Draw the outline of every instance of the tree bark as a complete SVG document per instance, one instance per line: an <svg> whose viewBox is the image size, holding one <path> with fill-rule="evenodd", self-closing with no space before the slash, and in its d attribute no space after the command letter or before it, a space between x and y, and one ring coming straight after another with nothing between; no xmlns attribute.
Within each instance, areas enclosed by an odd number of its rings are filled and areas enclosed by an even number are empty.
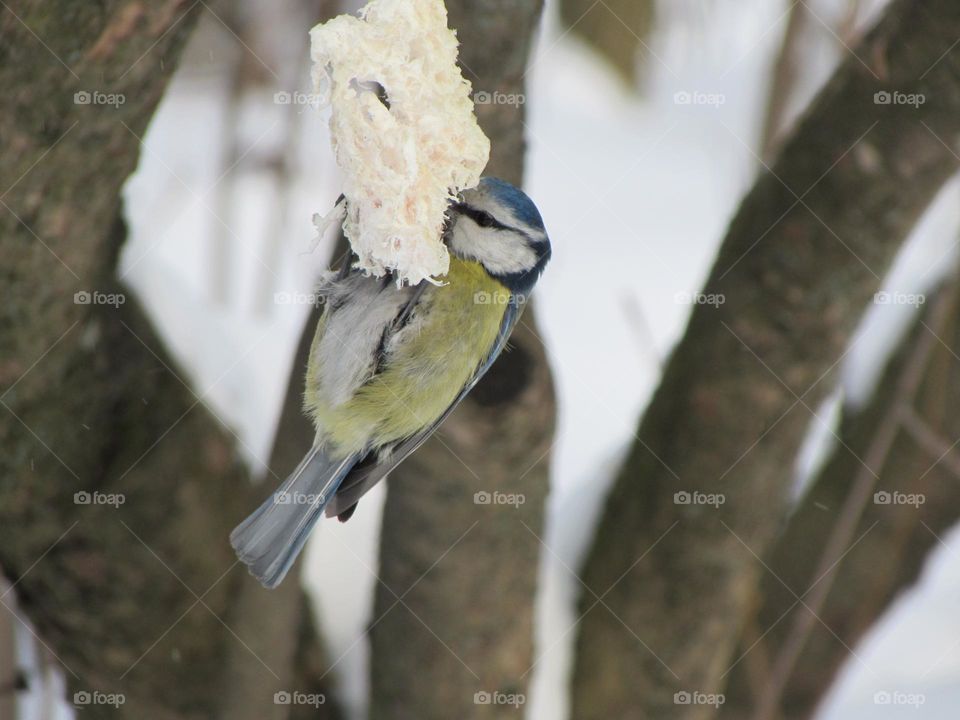
<svg viewBox="0 0 960 720"><path fill-rule="evenodd" d="M916 581L931 550L939 548L941 534L955 524L960 514L960 496L953 439L960 435L960 420L954 411L960 401L960 366L950 350L960 346L960 317L955 280L932 305L919 312L914 328L887 367L873 400L862 408L844 410L837 448L793 514L770 554L753 613L747 622L720 716L729 720L772 717L793 720L809 719L866 632L901 593ZM934 437L950 438L943 449L929 447L908 430L910 425L919 421ZM830 542L843 524L850 527L834 548ZM878 478L865 474L860 458L871 464ZM870 462L872 457L882 458L877 467Z"/></svg>
<svg viewBox="0 0 960 720"><path fill-rule="evenodd" d="M607 60L622 78L631 84L636 84L640 71L649 58L650 52L647 43L656 20L656 0L605 0L602 4L591 0L562 0L559 4L561 18L566 28L587 42L595 52Z"/></svg>
<svg viewBox="0 0 960 720"><path fill-rule="evenodd" d="M960 7L948 1L895 0L882 20L834 75L785 147L772 171L764 173L740 206L703 291L725 302L697 306L640 426L637 439L612 490L584 571L585 586L573 688L573 716L579 720L613 717L650 718L706 718L715 711L706 698L675 693L719 693L762 567L757 558L765 554L782 520L793 460L809 419L830 386L824 378L841 357L857 321L908 231L959 163L952 144L960 131L960 54L949 52L960 32ZM883 90L926 94L923 107L874 104L874 93ZM721 506L675 503L675 492L715 493L726 501Z"/></svg>
<svg viewBox="0 0 960 720"><path fill-rule="evenodd" d="M380 577L371 629L372 655L372 717L376 720L515 717L526 691L532 659L533 608L548 472L548 455L555 415L551 376L529 307L504 354L433 438L390 475L382 532ZM541 12L541 1L458 0L447 3L451 21L461 40L461 64L475 91L521 94L531 35ZM492 141L492 158L486 172L519 184L524 162L523 105L477 105L479 122ZM475 504L475 493L496 491L525 496L520 506Z"/></svg>
<svg viewBox="0 0 960 720"><path fill-rule="evenodd" d="M233 439L186 384L129 291L113 280L125 232L118 218L120 186L136 166L142 136L201 6L180 0L149 4L135 1L89 4L28 2L0 14L0 83L7 91L0 113L2 193L0 199L0 253L4 258L4 303L0 304L0 505L0 565L13 584L19 605L64 669L71 693L123 693L123 705L85 704L84 717L177 718L282 718L291 707L275 704L273 693L290 688L303 600L295 582L269 596L238 566L226 538L231 528L261 499L233 451ZM77 492L113 494L120 504L77 504ZM116 295L113 305L90 298L93 292Z"/></svg>

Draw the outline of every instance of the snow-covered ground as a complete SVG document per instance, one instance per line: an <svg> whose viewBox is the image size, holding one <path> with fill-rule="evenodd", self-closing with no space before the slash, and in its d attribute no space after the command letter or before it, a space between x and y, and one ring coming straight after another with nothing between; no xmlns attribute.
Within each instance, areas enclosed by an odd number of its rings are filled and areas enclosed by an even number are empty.
<svg viewBox="0 0 960 720"><path fill-rule="evenodd" d="M673 0L662 3L666 32L653 45L643 97L631 96L607 68L571 36L562 34L551 5L533 55L527 100L530 149L527 189L542 211L554 245L554 258L537 291L538 313L557 379L560 417L553 455L547 531L538 602L537 662L526 715L533 720L565 718L578 581L568 568L578 567L613 471L658 380L660 364L681 333L691 307L682 296L697 291L739 200L750 185L759 163L755 153L772 59L782 39L789 4L775 0ZM275 293L307 293L330 248L313 248L312 212L326 211L339 192L323 114L303 105L295 136L296 176L282 193L264 157L289 139L290 107L272 103L272 91L244 99L238 117L225 117L223 82L214 69L178 75L147 134L141 167L125 189L132 234L122 261L122 274L135 288L210 408L236 431L242 453L262 473L306 305L275 303ZM905 595L862 645L821 712L823 720L955 717L960 700L960 535L951 532L928 564L918 588ZM306 584L315 595L344 699L356 719L364 715L366 628L372 605L381 486L349 524L322 523L309 545ZM951 182L918 228L885 285L902 292L923 291L949 266L958 232L958 185ZM863 399L888 347L909 317L910 308L876 305L865 316L862 339L844 364L842 394ZM825 28L837 20L839 2L819 0L808 3L815 17L796 113L847 50ZM835 417L825 406L798 463L798 484L822 454L831 435L821 429ZM220 178L221 128L239 122L243 159ZM923 705L876 704L881 692L923 696ZM301 90L308 91L305 58ZM210 243L219 234L220 251Z"/></svg>

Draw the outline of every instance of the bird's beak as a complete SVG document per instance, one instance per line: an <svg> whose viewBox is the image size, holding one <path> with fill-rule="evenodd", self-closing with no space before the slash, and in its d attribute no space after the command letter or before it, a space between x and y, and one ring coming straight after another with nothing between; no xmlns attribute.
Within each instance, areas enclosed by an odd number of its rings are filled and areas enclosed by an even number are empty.
<svg viewBox="0 0 960 720"><path fill-rule="evenodd" d="M455 201L450 201L442 230L441 240L445 243L449 243L450 233L452 232L453 226L456 220L456 215L462 210L462 203Z"/></svg>

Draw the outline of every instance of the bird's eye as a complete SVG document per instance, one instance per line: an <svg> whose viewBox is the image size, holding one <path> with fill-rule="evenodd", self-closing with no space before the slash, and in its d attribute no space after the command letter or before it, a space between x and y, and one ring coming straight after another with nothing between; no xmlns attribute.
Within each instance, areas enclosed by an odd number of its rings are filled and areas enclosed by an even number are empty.
<svg viewBox="0 0 960 720"><path fill-rule="evenodd" d="M479 211L474 218L475 222L481 227L488 228L496 226L496 221L492 215L485 211Z"/></svg>

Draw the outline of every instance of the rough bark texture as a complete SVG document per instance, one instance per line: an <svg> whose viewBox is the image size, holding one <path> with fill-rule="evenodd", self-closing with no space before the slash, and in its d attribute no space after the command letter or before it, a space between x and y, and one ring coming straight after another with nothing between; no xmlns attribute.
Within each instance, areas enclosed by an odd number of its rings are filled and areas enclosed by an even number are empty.
<svg viewBox="0 0 960 720"><path fill-rule="evenodd" d="M573 690L574 718L706 718L715 708L676 692L720 692L762 567L759 563L781 522L793 459L811 416L830 384L822 378L841 357L856 322L910 228L958 164L952 146L960 130L960 53L948 52L960 34L960 6L949 0L895 0L880 23L837 71L783 150L773 170L761 176L734 219L703 292L725 296L725 304L697 306L638 431L638 437L612 490L583 574L590 591L584 595ZM874 93L883 90L925 93L926 105L874 105ZM717 493L726 497L723 506L674 503L677 491Z"/></svg>
<svg viewBox="0 0 960 720"><path fill-rule="evenodd" d="M916 325L886 370L873 400L863 408L845 410L839 432L840 442L772 549L758 593L757 610L749 618L719 717L730 720L769 717L796 720L812 718L819 703L865 633L902 591L915 582L930 551L939 547L940 538L960 517L960 485L957 481L955 451L942 455L960 433L960 420L954 410L960 405L960 363L950 349L960 347L960 317L955 286L939 302L947 304L948 314L929 306L918 314ZM913 411L936 436L948 439L943 450L923 445L905 428L903 420ZM857 498L857 476L863 476L862 460L870 465L878 440L887 446L880 466L871 467L878 477L868 476L865 498ZM781 660L801 622L809 626L797 646L792 666L784 666ZM855 523L837 549L828 548L828 541L853 510ZM911 495L923 497L922 504L876 501L895 498L907 501ZM882 436L892 420L896 433L886 442ZM780 688L780 692L761 707L769 688ZM821 603L816 596L822 589L826 594Z"/></svg>
<svg viewBox="0 0 960 720"><path fill-rule="evenodd" d="M227 541L229 531L260 499L233 451L233 440L183 381L131 294L112 280L125 231L117 220L120 186L137 164L139 142L201 6L180 0L149 4L133 0L95 3L29 2L0 13L0 84L6 91L0 112L1 168L0 247L4 301L0 307L0 567L14 584L20 608L64 667L71 693L124 693L123 706L86 705L83 717L178 718L285 718L291 708L274 703L273 692L289 689L303 600L295 582L268 596L237 564ZM125 293L121 306L76 303L75 292ZM75 492L122 494L123 505L76 504ZM101 104L93 93L123 94L123 104ZM297 460L288 456L276 472L285 473Z"/></svg>
<svg viewBox="0 0 960 720"><path fill-rule="evenodd" d="M376 720L516 717L518 710L500 695L487 705L477 693L525 694L532 658L532 632L539 543L533 533L541 534L548 473L548 450L553 431L554 403L551 379L542 344L534 331L533 313L528 309L506 352L470 396L427 443L390 476L381 541L381 582L377 589L372 630L372 717ZM521 93L531 34L540 15L540 1L460 0L447 3L452 27L457 28L462 45L461 63L476 91ZM494 148L486 173L519 183L522 173L524 144L522 128L523 107L478 104L477 115ZM522 493L526 501L519 506L474 504L475 492Z"/></svg>

